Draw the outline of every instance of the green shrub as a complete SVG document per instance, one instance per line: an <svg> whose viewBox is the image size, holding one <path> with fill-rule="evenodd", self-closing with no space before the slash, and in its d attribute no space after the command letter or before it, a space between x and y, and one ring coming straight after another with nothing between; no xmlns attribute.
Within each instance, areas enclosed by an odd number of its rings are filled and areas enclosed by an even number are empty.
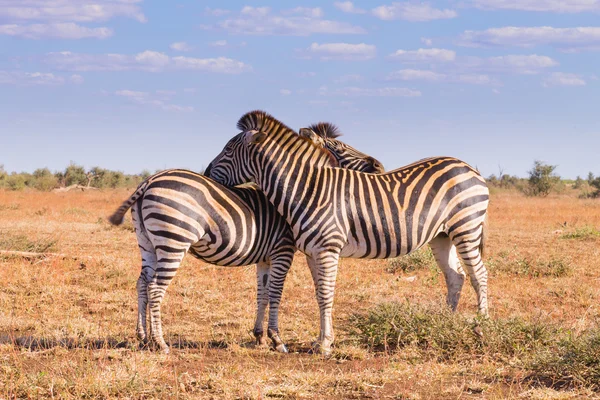
<svg viewBox="0 0 600 400"><path fill-rule="evenodd" d="M538 353L527 366L535 373L534 378L551 386L562 388L566 387L583 386L595 390L600 390L600 330L597 329L577 337L570 335L561 339L557 345Z"/></svg>
<svg viewBox="0 0 600 400"><path fill-rule="evenodd" d="M567 239L586 240L595 239L600 237L600 231L592 226L582 226L584 227L575 228L575 230L571 232L565 233L560 238Z"/></svg>
<svg viewBox="0 0 600 400"><path fill-rule="evenodd" d="M574 269L570 259L559 256L554 256L549 259L533 259L529 257L525 257L515 252L504 251L486 261L486 265L489 271L493 273L501 273L519 276L525 276L534 278L541 277L553 277L557 278L571 275Z"/></svg>
<svg viewBox="0 0 600 400"><path fill-rule="evenodd" d="M13 251L34 252L42 253L55 251L56 249L57 240L50 238L44 238L33 240L24 235L15 235L4 232L0 232L0 249Z"/></svg>
<svg viewBox="0 0 600 400"><path fill-rule="evenodd" d="M556 166L546 164L540 161L536 160L532 169L528 172L529 176L529 187L528 194L535 196L547 196L551 191L560 181L560 177L555 174Z"/></svg>
<svg viewBox="0 0 600 400"><path fill-rule="evenodd" d="M516 318L505 320L483 320L479 322L468 321L462 314L452 313L446 306L430 307L392 302L380 304L365 313L353 315L350 320L350 337L374 350L392 350L407 347L415 348L423 357L430 357L440 361L450 361L469 360L475 357L484 356L499 360L514 359L523 363L529 360L536 351L551 344L558 332L556 328L540 322L531 322ZM474 331L481 328L482 337Z"/></svg>
<svg viewBox="0 0 600 400"><path fill-rule="evenodd" d="M386 269L387 272L394 273L400 272L405 273L424 269L437 268L436 261L430 248L426 246L408 255L388 260L388 266Z"/></svg>

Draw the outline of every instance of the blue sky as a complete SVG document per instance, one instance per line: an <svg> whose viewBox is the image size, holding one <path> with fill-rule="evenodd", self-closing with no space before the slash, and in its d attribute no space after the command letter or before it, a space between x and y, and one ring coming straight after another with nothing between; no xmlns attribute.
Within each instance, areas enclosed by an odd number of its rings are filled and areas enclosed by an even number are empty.
<svg viewBox="0 0 600 400"><path fill-rule="evenodd" d="M96 0L0 0L0 162L9 171L31 171L42 166L61 171L71 160L88 167L99 166L131 173L175 167L201 170L236 132L237 118L251 109L264 109L295 129L323 119L339 125L347 142L381 160L389 170L430 155L453 155L475 165L487 176L498 171L524 176L536 158L559 166L558 171L564 177L585 176L589 170L600 175L600 114L598 105L600 82L600 0L515 0L303 2Z"/></svg>

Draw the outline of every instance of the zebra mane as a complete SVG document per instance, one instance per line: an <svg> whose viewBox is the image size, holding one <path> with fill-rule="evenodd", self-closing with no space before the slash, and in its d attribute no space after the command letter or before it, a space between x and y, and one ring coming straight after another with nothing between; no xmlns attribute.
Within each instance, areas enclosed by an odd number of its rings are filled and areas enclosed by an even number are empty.
<svg viewBox="0 0 600 400"><path fill-rule="evenodd" d="M342 133L337 126L331 123L327 122L318 122L318 123L310 125L309 128L310 129L319 136L325 139L334 139L342 136Z"/></svg>
<svg viewBox="0 0 600 400"><path fill-rule="evenodd" d="M272 128L277 127L283 128L299 139L305 141L318 150L329 159L331 164L336 167L339 167L339 162L329 151L322 147L317 145L310 140L301 136L295 131L284 124L271 115L264 111L260 110L254 110L243 115L239 120L237 124L237 128L242 131L258 130L264 133L269 134ZM331 127L335 128L332 124L324 123Z"/></svg>
<svg viewBox="0 0 600 400"><path fill-rule="evenodd" d="M256 110L245 113L239 120L237 124L237 128L243 131L255 130L268 131L273 125L278 125L293 132L297 134L295 131L284 124L271 115L264 111L260 110Z"/></svg>

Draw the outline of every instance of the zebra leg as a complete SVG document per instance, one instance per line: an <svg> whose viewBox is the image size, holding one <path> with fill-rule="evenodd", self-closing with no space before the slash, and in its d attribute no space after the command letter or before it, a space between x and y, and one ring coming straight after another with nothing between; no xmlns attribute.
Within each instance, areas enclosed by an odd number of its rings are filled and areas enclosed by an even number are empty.
<svg viewBox="0 0 600 400"><path fill-rule="evenodd" d="M269 298L269 312L268 335L277 351L283 353L289 353L286 347L279 335L278 321L279 309L285 280L291 266L295 252L295 248L287 246L276 255L271 255L271 265L268 288Z"/></svg>
<svg viewBox="0 0 600 400"><path fill-rule="evenodd" d="M169 353L169 348L164 339L163 335L161 319L161 304L168 286L175 275L187 251L187 247L185 250L168 252L161 250L157 250L157 266L155 275L148 286L148 291L150 311L151 338L153 343L158 346L160 350L166 354Z"/></svg>
<svg viewBox="0 0 600 400"><path fill-rule="evenodd" d="M461 235L453 239L454 245L456 246L459 256L462 260L466 270L469 275L471 284L477 294L478 300L478 308L480 315L488 317L487 281L487 271L484 265L481 254L482 228L473 229L473 234L469 235Z"/></svg>
<svg viewBox="0 0 600 400"><path fill-rule="evenodd" d="M138 339L145 345L148 339L147 324L147 314L148 298L147 287L154 274L157 259L154 247L147 235L144 227L139 221L137 210L137 203L132 208L132 218L138 242L138 246L140 250L142 262L141 272L136 285L138 300L138 311L136 333Z"/></svg>
<svg viewBox="0 0 600 400"><path fill-rule="evenodd" d="M269 273L270 265L265 262L258 262L256 271L257 285L257 306L256 319L253 331L258 346L267 346L267 340L264 334L263 325L264 318L269 299Z"/></svg>
<svg viewBox="0 0 600 400"><path fill-rule="evenodd" d="M320 333L316 348L317 352L327 356L331 354L331 346L334 341L334 334L332 320L332 315L335 287L338 267L339 253L327 251L318 254L312 258L313 267L315 271L317 284L316 285L316 293L320 314Z"/></svg>
<svg viewBox="0 0 600 400"><path fill-rule="evenodd" d="M432 240L429 244L437 263L444 275L447 288L447 304L451 307L452 311L456 311L465 279L465 275L456 253L456 248L446 233L441 233Z"/></svg>

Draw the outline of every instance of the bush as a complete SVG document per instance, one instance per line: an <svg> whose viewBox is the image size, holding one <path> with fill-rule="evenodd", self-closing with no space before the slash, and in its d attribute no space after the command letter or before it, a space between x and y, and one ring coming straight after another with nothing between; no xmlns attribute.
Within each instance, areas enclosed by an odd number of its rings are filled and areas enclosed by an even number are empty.
<svg viewBox="0 0 600 400"><path fill-rule="evenodd" d="M33 175L33 179L32 186L39 190L46 191L51 190L58 186L58 181L57 177L52 174L48 168L41 168L43 169L38 169L34 171Z"/></svg>
<svg viewBox="0 0 600 400"><path fill-rule="evenodd" d="M65 187L66 186L77 184L86 186L88 182L88 178L84 168L71 162L71 163L66 169L63 175Z"/></svg>
<svg viewBox="0 0 600 400"><path fill-rule="evenodd" d="M600 237L600 231L592 226L582 226L584 227L576 228L574 231L563 234L560 238L567 239L586 240L595 239Z"/></svg>
<svg viewBox="0 0 600 400"><path fill-rule="evenodd" d="M421 356L433 358L439 361L450 361L469 360L476 356L485 356L499 360L514 359L521 360L523 364L531 359L535 352L549 345L553 341L558 330L546 324L526 321L516 318L505 320L484 320L478 323L469 321L461 314L451 312L447 307L428 307L403 303L392 302L380 304L366 313L352 315L350 323L350 335L356 340L375 350L390 350L407 347L411 347L417 350ZM483 337L474 332L477 326L483 333Z"/></svg>
<svg viewBox="0 0 600 400"><path fill-rule="evenodd" d="M24 175L22 174L12 174L7 176L5 180L7 189L14 190L14 191L23 190L26 186L26 180Z"/></svg>
<svg viewBox="0 0 600 400"><path fill-rule="evenodd" d="M528 171L529 177L529 194L533 196L540 196L544 197L548 195L556 184L560 181L560 177L556 174L554 172L557 166L549 165L537 160L536 160L532 169Z"/></svg>
<svg viewBox="0 0 600 400"><path fill-rule="evenodd" d="M600 330L595 330L578 337L569 336L560 340L557 348L551 348L539 353L530 363L529 368L536 373L538 381L545 381L551 386L560 388L578 386L584 386L594 390L600 390Z"/></svg>
<svg viewBox="0 0 600 400"><path fill-rule="evenodd" d="M386 271L392 273L401 272L405 273L430 268L437 268L437 265L431 249L427 246L420 249L413 253L397 258L389 260Z"/></svg>

